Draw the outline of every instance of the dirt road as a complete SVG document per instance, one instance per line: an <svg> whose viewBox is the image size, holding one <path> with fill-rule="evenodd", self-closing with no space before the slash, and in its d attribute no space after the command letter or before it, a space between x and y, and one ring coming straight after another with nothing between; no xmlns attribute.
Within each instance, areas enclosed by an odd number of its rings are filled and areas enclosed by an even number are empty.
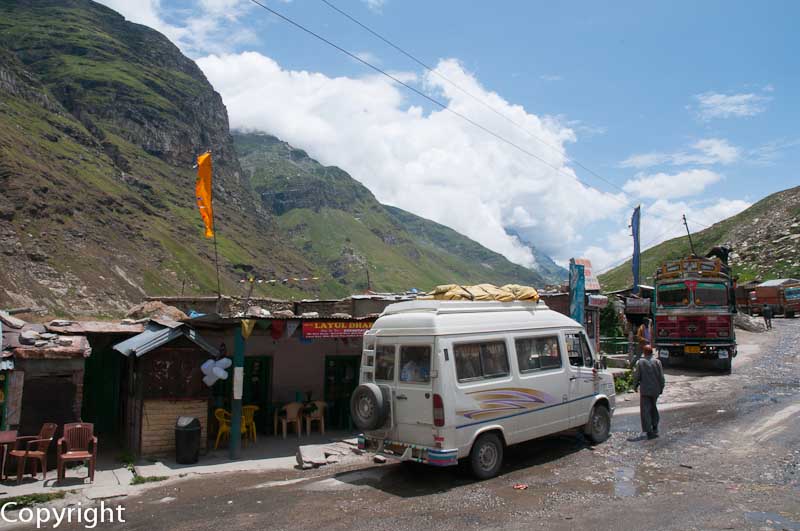
<svg viewBox="0 0 800 531"><path fill-rule="evenodd" d="M669 369L667 389L662 401L662 436L654 441L631 442L627 440L638 433L638 395L621 396L610 441L592 448L578 437L559 437L509 448L501 477L479 483L457 470L390 464L352 470L333 468L283 474L240 474L188 480L157 488L125 501L128 521L124 529L228 530L245 529L403 530L411 529L800 529L800 320L774 320L775 330L765 334L740 334L741 349L731 376ZM527 484L526 490L513 489L514 484Z"/></svg>

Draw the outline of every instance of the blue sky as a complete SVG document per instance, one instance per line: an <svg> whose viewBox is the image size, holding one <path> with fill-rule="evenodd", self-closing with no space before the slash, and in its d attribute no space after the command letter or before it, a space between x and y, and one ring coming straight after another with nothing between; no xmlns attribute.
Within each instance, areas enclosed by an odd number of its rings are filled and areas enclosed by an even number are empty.
<svg viewBox="0 0 800 531"><path fill-rule="evenodd" d="M733 214L770 193L800 184L800 109L796 96L800 91L800 40L792 26L800 17L800 4L793 2L616 2L606 6L595 2L432 2L389 0L335 0L331 2L413 54L477 98L525 128L514 127L317 0L261 1L388 71L545 160L546 164L433 107L429 102L387 82L362 65L245 0L139 1L105 0L131 20L149 25L166 34L200 65L225 101L234 127L270 132L304 149L324 163L339 165L367 185L381 200L447 224L520 263L533 266L524 248L503 233L512 227L561 262L586 254L599 270L622 260L630 251L627 224L633 204L643 204L643 242L653 244L682 233L678 221L684 211L696 230ZM614 184L610 185L576 164L575 160Z"/></svg>

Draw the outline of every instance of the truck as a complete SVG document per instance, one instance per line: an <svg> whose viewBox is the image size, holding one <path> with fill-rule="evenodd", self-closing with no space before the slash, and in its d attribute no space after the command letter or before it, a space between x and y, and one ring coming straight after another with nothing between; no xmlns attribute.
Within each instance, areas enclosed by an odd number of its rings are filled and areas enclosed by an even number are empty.
<svg viewBox="0 0 800 531"><path fill-rule="evenodd" d="M732 359L738 354L734 326L734 315L736 311L734 285L729 266L716 257L706 258L692 256L686 258L664 262L656 271L653 301L654 324L653 329L653 346L664 366L690 363L709 366L726 373L731 371Z"/></svg>
<svg viewBox="0 0 800 531"><path fill-rule="evenodd" d="M756 286L754 290L749 293L749 306L753 315L761 315L765 304L771 306L775 315L781 314L788 318L793 318L795 315L800 314L800 280L790 279L779 279L764 282Z"/></svg>

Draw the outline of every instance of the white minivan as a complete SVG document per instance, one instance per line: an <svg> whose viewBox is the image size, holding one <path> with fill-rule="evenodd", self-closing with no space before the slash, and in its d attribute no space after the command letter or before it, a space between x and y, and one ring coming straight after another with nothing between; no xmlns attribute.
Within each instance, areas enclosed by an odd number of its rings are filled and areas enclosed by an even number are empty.
<svg viewBox="0 0 800 531"><path fill-rule="evenodd" d="M615 401L613 376L601 368L581 325L569 318L548 308L544 303L416 300L389 305L364 337L359 385L351 397L351 414L356 425L363 433L359 438L359 447L392 457L439 466L456 465L460 459L468 459L474 474L482 480L499 474L506 446L578 427L596 444L608 438Z"/></svg>

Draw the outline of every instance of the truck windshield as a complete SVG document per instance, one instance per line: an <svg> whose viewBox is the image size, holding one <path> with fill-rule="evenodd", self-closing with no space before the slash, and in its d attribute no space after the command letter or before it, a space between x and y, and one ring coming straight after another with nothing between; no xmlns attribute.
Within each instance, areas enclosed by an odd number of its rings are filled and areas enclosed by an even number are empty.
<svg viewBox="0 0 800 531"><path fill-rule="evenodd" d="M697 284L695 292L695 304L698 306L727 306L728 302L728 291L725 284L717 283L705 283L701 282Z"/></svg>
<svg viewBox="0 0 800 531"><path fill-rule="evenodd" d="M689 299L689 291L687 287L684 283L676 283L658 286L657 293L657 303L659 307L671 307L684 306L688 305Z"/></svg>
<svg viewBox="0 0 800 531"><path fill-rule="evenodd" d="M800 287L792 287L790 288L786 288L784 292L786 300L800 300Z"/></svg>

